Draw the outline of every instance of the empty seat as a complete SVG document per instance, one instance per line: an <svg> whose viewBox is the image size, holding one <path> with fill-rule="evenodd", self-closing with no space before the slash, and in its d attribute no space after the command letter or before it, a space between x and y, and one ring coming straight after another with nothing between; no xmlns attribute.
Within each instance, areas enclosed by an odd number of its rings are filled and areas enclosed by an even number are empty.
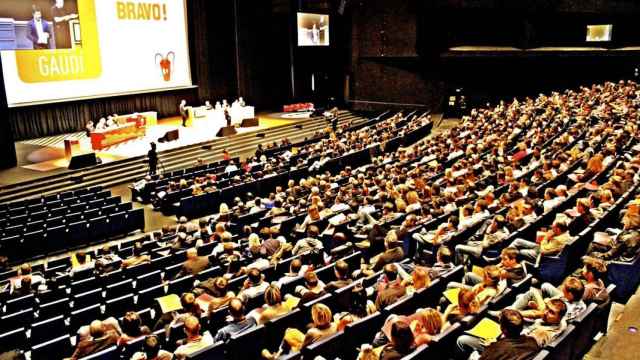
<svg viewBox="0 0 640 360"><path fill-rule="evenodd" d="M125 212L119 212L108 216L109 226L109 233L110 237L116 236L118 235L122 235L126 233L126 216Z"/></svg>
<svg viewBox="0 0 640 360"><path fill-rule="evenodd" d="M77 221L79 222L70 223L68 226L68 231L69 245L72 247L76 247L88 244L89 234L88 227L88 223L85 221Z"/></svg>
<svg viewBox="0 0 640 360"><path fill-rule="evenodd" d="M135 283L136 289L145 289L162 284L161 270L157 270L150 273L137 277Z"/></svg>
<svg viewBox="0 0 640 360"><path fill-rule="evenodd" d="M66 333L66 327L63 314L55 317L43 320L33 324L31 328L31 343L37 344L51 340L55 338L60 334Z"/></svg>
<svg viewBox="0 0 640 360"><path fill-rule="evenodd" d="M92 235L92 243L102 241L110 236L111 232L110 231L110 226L107 220L106 216L99 216L97 217L88 219L89 223L89 228Z"/></svg>
<svg viewBox="0 0 640 360"><path fill-rule="evenodd" d="M73 308L78 309L82 308L98 303L102 302L102 289L94 289L89 291L75 295L73 297Z"/></svg>
<svg viewBox="0 0 640 360"><path fill-rule="evenodd" d="M24 296L8 300L5 305L6 305L5 313L9 314L10 313L14 313L21 310L34 307L35 302L35 298L34 294L29 294Z"/></svg>
<svg viewBox="0 0 640 360"><path fill-rule="evenodd" d="M76 308L76 310L72 311L70 315L70 331L75 334L79 328L84 325L88 325L91 321L97 319L101 319L102 317L100 306L100 304L93 304L83 308Z"/></svg>
<svg viewBox="0 0 640 360"><path fill-rule="evenodd" d="M114 345L114 346L108 348L90 355L80 358L80 360L119 360L121 353L118 347Z"/></svg>
<svg viewBox="0 0 640 360"><path fill-rule="evenodd" d="M100 283L98 278L94 277L72 282L71 285L71 294L78 294L86 292L101 287L101 283Z"/></svg>
<svg viewBox="0 0 640 360"><path fill-rule="evenodd" d="M194 281L195 280L193 275L189 275L170 281L168 287L168 293L172 294L176 294L180 296L181 294L189 291L192 289Z"/></svg>
<svg viewBox="0 0 640 360"><path fill-rule="evenodd" d="M11 331L0 333L0 350L5 351L16 349L23 349L27 348L27 344L26 329L23 327Z"/></svg>
<svg viewBox="0 0 640 360"><path fill-rule="evenodd" d="M161 297L165 295L164 285L158 285L148 289L142 290L138 293L137 308L145 308L153 305L156 298Z"/></svg>
<svg viewBox="0 0 640 360"><path fill-rule="evenodd" d="M32 346L31 355L31 360L43 360L60 359L68 357L72 354L72 350L71 343L69 335L64 335L49 341Z"/></svg>
<svg viewBox="0 0 640 360"><path fill-rule="evenodd" d="M126 221L128 226L126 227L127 233L137 230L144 231L145 227L145 223L144 210L145 209L141 208L136 209L127 209ZM124 210L124 208L119 208L120 211ZM130 204L132 203L127 203Z"/></svg>
<svg viewBox="0 0 640 360"><path fill-rule="evenodd" d="M107 300L117 298L129 294L133 291L133 280L129 279L110 285L106 286L106 296L105 294Z"/></svg>
<svg viewBox="0 0 640 360"><path fill-rule="evenodd" d="M70 299L66 297L58 300L46 303L41 304L39 310L38 314L40 319L48 319L54 317L58 315L68 315L70 308Z"/></svg>
<svg viewBox="0 0 640 360"><path fill-rule="evenodd" d="M118 317L123 315L127 311L131 311L134 307L134 294L128 294L123 296L113 299L106 301L105 308L105 317L109 317L111 316Z"/></svg>

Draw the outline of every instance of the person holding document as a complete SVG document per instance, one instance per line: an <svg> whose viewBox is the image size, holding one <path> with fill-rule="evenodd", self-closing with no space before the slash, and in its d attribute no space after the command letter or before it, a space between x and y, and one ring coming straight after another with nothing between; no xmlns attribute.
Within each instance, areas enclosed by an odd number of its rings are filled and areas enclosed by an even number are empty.
<svg viewBox="0 0 640 360"><path fill-rule="evenodd" d="M33 43L33 49L49 49L49 40L51 36L51 28L48 22L42 19L42 13L40 8L34 5L32 8L32 19L28 23L28 27L29 31L27 35L28 39Z"/></svg>

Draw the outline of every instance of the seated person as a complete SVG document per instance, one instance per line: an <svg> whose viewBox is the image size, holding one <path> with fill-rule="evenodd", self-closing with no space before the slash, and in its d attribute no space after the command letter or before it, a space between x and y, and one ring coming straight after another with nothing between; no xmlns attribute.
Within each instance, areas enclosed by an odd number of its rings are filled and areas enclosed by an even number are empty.
<svg viewBox="0 0 640 360"><path fill-rule="evenodd" d="M72 360L76 360L101 351L114 345L117 343L120 336L118 332L105 326L101 320L94 320L89 327L89 336L79 341L74 352L71 357Z"/></svg>
<svg viewBox="0 0 640 360"><path fill-rule="evenodd" d="M183 264L181 269L178 273L175 278L178 278L189 275L196 275L207 268L208 268L210 264L208 256L198 256L197 249L195 248L191 248L186 251L186 255L187 259Z"/></svg>
<svg viewBox="0 0 640 360"><path fill-rule="evenodd" d="M132 356L130 360L169 360L173 359L173 354L160 348L160 342L156 335L150 335L145 338L141 352L137 352Z"/></svg>
<svg viewBox="0 0 640 360"><path fill-rule="evenodd" d="M606 303L609 299L609 295L606 290L606 286L603 280L606 279L606 275L607 269L604 261L598 259L585 256L583 259L583 267L573 274L580 279L584 286L583 301L587 302Z"/></svg>
<svg viewBox="0 0 640 360"><path fill-rule="evenodd" d="M385 251L375 256L370 259L371 271L375 272L380 270L387 264L398 262L404 259L404 252L402 247L402 243L398 239L394 230L390 230L387 234L384 240Z"/></svg>
<svg viewBox="0 0 640 360"><path fill-rule="evenodd" d="M524 320L522 316L518 311L510 309L506 309L501 312L499 319L501 334L497 341L486 347L480 356L480 360L507 360L518 359L525 360L534 358L540 350L538 345L534 338L521 334L524 327Z"/></svg>
<svg viewBox="0 0 640 360"><path fill-rule="evenodd" d="M342 260L338 260L334 266L334 273L336 280L330 282L325 286L324 290L327 292L332 292L343 287L350 285L353 281L350 277L349 264Z"/></svg>
<svg viewBox="0 0 640 360"><path fill-rule="evenodd" d="M244 303L250 298L257 296L265 292L265 290L269 287L268 283L264 281L264 278L260 270L255 268L253 268L248 270L247 279L244 283L241 291L239 292L238 296Z"/></svg>
<svg viewBox="0 0 640 360"><path fill-rule="evenodd" d="M234 334L238 334L248 330L256 326L256 320L252 317L246 317L244 312L245 310L243 302L237 298L233 298L229 303L229 314L232 320L227 325L220 329L218 331L214 338L214 342L222 341L224 342L228 342Z"/></svg>
<svg viewBox="0 0 640 360"><path fill-rule="evenodd" d="M308 252L308 251L321 250L323 249L323 243L317 238L320 234L318 227L314 225L308 227L307 233L307 237L297 241L292 251L292 255L297 255Z"/></svg>
<svg viewBox="0 0 640 360"><path fill-rule="evenodd" d="M372 301L367 299L367 294L365 289L359 284L351 289L350 303L348 305L348 311L336 314L333 319L338 323L338 331L342 331L348 323L352 323L376 312L376 308Z"/></svg>
<svg viewBox="0 0 640 360"><path fill-rule="evenodd" d="M559 335L563 332L566 327L566 323L563 318L566 312L566 305L561 299L552 299L547 301L547 305L542 316L524 329L521 334L534 339L540 349L551 342ZM456 348L457 358L466 358L474 351L480 353L484 353L486 348L489 344L484 340L474 336L465 334L459 337L456 343ZM533 344L529 344L529 351L533 349Z"/></svg>
<svg viewBox="0 0 640 360"><path fill-rule="evenodd" d="M450 304L445 310L443 317L443 322L450 324L461 321L465 316L474 314L478 312L480 306L473 291L463 288L462 288L458 294L458 305Z"/></svg>
<svg viewBox="0 0 640 360"><path fill-rule="evenodd" d="M222 277L217 277L213 279L208 279L198 284L193 290L194 294L199 295L206 293L211 296L208 308L210 312L224 306L235 296L234 292L228 289L228 282L226 278Z"/></svg>
<svg viewBox="0 0 640 360"><path fill-rule="evenodd" d="M543 317L548 303L548 299L559 299L566 303L566 320L571 321L581 314L587 307L583 300L584 291L584 287L581 281L574 277L567 277L559 289L548 283L543 283L540 289L532 288L524 294L518 295L514 304L510 307L517 310L527 319L538 319Z"/></svg>
<svg viewBox="0 0 640 360"><path fill-rule="evenodd" d="M251 314L253 316L257 319L257 324L263 324L273 319L290 312L292 309L288 302L284 302L279 287L275 285L270 285L264 292L265 305Z"/></svg>
<svg viewBox="0 0 640 360"><path fill-rule="evenodd" d="M384 266L384 272L383 279L377 285L377 296L375 302L376 308L380 310L385 308L385 307L394 303L406 294L406 289L401 280L398 274L398 270L396 264L388 264Z"/></svg>
<svg viewBox="0 0 640 360"><path fill-rule="evenodd" d="M635 259L640 249L640 212L638 204L628 206L622 219L623 229L619 234L611 239L609 243L598 243L594 242L589 246L588 255L592 257L604 260L630 262ZM637 199L631 203L639 202Z"/></svg>
<svg viewBox="0 0 640 360"><path fill-rule="evenodd" d="M532 262L536 262L538 256L551 256L559 254L564 248L571 238L569 233L567 224L563 221L555 221L552 226L551 230L547 231L539 242L533 242L519 238L513 241L513 243L509 246L518 249L520 256L526 260Z"/></svg>
<svg viewBox="0 0 640 360"><path fill-rule="evenodd" d="M180 345L174 352L175 357L180 360L185 359L191 354L209 346L214 343L213 338L208 330L201 334L201 326L197 317L193 316L188 316L184 321L184 331L187 337L183 344Z"/></svg>
<svg viewBox="0 0 640 360"><path fill-rule="evenodd" d="M525 270L523 265L517 261L518 250L514 248L509 247L502 249L500 256L500 262L497 266L500 271L500 280L506 280L509 285L520 281L524 279L526 275Z"/></svg>
<svg viewBox="0 0 640 360"><path fill-rule="evenodd" d="M470 256L476 259L480 258L484 250L500 242L509 235L509 231L506 226L505 220L502 215L498 215L491 220L487 220L471 239L464 244L460 244L455 247L456 256L460 264L465 263L466 262L466 258Z"/></svg>
<svg viewBox="0 0 640 360"><path fill-rule="evenodd" d="M431 281L428 270L424 267L416 266L411 273L411 277L407 277L407 278L403 280L403 284L406 288L407 294L411 294L419 290L426 288L430 286Z"/></svg>
<svg viewBox="0 0 640 360"><path fill-rule="evenodd" d="M308 266L302 264L301 258L294 258L290 264L289 271L282 276L277 282L278 286L282 286L284 284L294 280L303 275L307 270Z"/></svg>
<svg viewBox="0 0 640 360"><path fill-rule="evenodd" d="M472 272L467 272L463 279L463 283L451 282L447 284L447 288L465 288L474 292L476 296L476 301L481 305L482 305L488 302L500 292L498 287L501 273L500 269L494 265L489 265L484 268L483 276L482 277Z"/></svg>
<svg viewBox="0 0 640 360"><path fill-rule="evenodd" d="M118 341L118 345L122 346L127 344L134 340L135 340L150 333L150 329L146 326L142 326L142 322L138 313L132 311L128 311L125 315L122 320L122 333Z"/></svg>
<svg viewBox="0 0 640 360"><path fill-rule="evenodd" d="M418 245L423 244L431 244L435 246L440 245L448 240L452 236L457 233L458 229L459 221L457 216L453 215L449 217L448 222L440 225L437 229L429 231L424 230L424 228L418 233L414 233L413 237L418 243Z"/></svg>
<svg viewBox="0 0 640 360"><path fill-rule="evenodd" d="M133 255L130 257L122 261L121 266L122 268L126 268L138 265L144 263L150 263L151 259L150 255L142 254L143 250L142 243L140 242L135 242L133 249Z"/></svg>
<svg viewBox="0 0 640 360"><path fill-rule="evenodd" d="M402 322L394 322L391 328L390 334L391 336L390 342L381 349L379 360L393 360L400 359L412 352L414 348L414 337L410 327L406 324Z"/></svg>
<svg viewBox="0 0 640 360"><path fill-rule="evenodd" d="M319 279L314 271L309 271L304 274L304 286L298 285L295 289L295 294L300 297L300 302L304 304L317 298L320 297L326 293L324 289L324 283Z"/></svg>
<svg viewBox="0 0 640 360"><path fill-rule="evenodd" d="M267 359L276 359L285 353L294 353L299 352L304 348L310 345L336 333L337 331L337 324L332 322L332 312L326 305L319 303L313 305L311 309L311 315L313 323L311 328L309 328L305 334L297 329L288 328L285 332L285 336L277 353L271 354L266 348L262 352L262 356Z"/></svg>
<svg viewBox="0 0 640 360"><path fill-rule="evenodd" d="M436 261L431 267L427 267L429 274L430 279L435 279L440 277L454 268L453 260L453 256L451 251L446 245L440 245L436 253Z"/></svg>
<svg viewBox="0 0 640 360"><path fill-rule="evenodd" d="M402 322L408 325L412 331L414 339L414 345L417 347L431 342L433 336L440 334L443 326L443 322L441 314L436 310L432 308L418 309L415 314L407 316L401 316L393 314L386 319L381 331L377 333L373 343L374 346L381 346L387 343L389 338L391 328L394 323L398 322Z"/></svg>

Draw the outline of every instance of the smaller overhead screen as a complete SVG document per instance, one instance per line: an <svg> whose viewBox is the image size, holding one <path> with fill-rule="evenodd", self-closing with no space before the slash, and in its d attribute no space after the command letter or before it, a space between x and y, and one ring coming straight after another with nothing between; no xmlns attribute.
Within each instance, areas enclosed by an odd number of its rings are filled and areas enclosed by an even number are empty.
<svg viewBox="0 0 640 360"><path fill-rule="evenodd" d="M302 13L297 13L298 39L298 46L329 46L330 42L329 23L329 15L324 14Z"/></svg>
<svg viewBox="0 0 640 360"><path fill-rule="evenodd" d="M586 42L608 42L612 40L612 31L613 25L609 24L605 25L587 25L587 31Z"/></svg>

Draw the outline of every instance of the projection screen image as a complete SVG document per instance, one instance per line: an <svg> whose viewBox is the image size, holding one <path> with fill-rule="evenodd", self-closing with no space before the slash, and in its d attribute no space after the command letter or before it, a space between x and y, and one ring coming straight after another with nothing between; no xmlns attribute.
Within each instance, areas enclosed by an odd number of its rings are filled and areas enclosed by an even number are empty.
<svg viewBox="0 0 640 360"><path fill-rule="evenodd" d="M613 26L609 24L610 25L587 25L587 33L586 42L608 42L612 40L612 30Z"/></svg>
<svg viewBox="0 0 640 360"><path fill-rule="evenodd" d="M192 86L190 68L185 0L126 1L112 0L1 0L0 5L0 52L8 107L21 106L184 88Z"/></svg>
<svg viewBox="0 0 640 360"><path fill-rule="evenodd" d="M297 15L298 39L298 46L329 46L329 16L323 14L299 13Z"/></svg>

